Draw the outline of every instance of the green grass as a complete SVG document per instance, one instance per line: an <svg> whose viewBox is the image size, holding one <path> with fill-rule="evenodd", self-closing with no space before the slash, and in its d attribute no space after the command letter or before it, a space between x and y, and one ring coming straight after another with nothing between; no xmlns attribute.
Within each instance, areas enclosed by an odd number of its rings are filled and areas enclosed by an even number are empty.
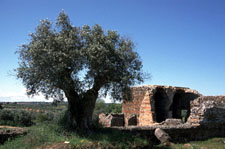
<svg viewBox="0 0 225 149"><path fill-rule="evenodd" d="M47 144L53 142L63 141L63 137L62 136L57 134L56 132L51 129L51 125L36 125L38 126L34 126L30 127L28 132L26 135L18 137L12 140L5 142L5 144L0 146L0 149L30 149L41 145L47 143Z"/></svg>
<svg viewBox="0 0 225 149"><path fill-rule="evenodd" d="M42 147L56 143L67 141L69 141L71 146L77 147L92 146L102 146L106 147L109 146L117 148L132 148L141 147L141 148L149 145L147 141L144 139L138 136L132 136L128 133L122 133L118 130L106 129L98 128L100 129L96 130L89 134L83 133L76 133L72 131L68 131L53 123L44 123L29 127L29 131L28 132L25 136L21 136L16 138L12 140L7 141L4 145L0 145L0 149L30 149L38 147Z"/></svg>
<svg viewBox="0 0 225 149"><path fill-rule="evenodd" d="M66 130L61 127L53 122L44 122L38 124L34 126L28 127L29 131L26 135L18 137L12 140L8 140L4 145L0 145L0 149L30 149L40 147L45 147L57 143L68 141L71 146L79 148L96 147L100 146L104 148L135 148L143 148L151 145L147 140L139 136L135 136L128 133L122 133L121 131L113 129L107 129L99 128L89 134L80 132L78 133L71 131ZM175 144L171 146L167 147L160 145L154 146L155 149L211 149L215 148L216 149L225 149L225 138L213 138L203 141L193 141L183 144Z"/></svg>
<svg viewBox="0 0 225 149"><path fill-rule="evenodd" d="M0 145L0 149L30 149L40 147L45 147L55 143L58 143L66 141L70 142L69 144L73 147L81 148L92 147L100 146L104 148L110 147L119 148L142 148L146 147L150 145L146 140L138 136L132 136L128 133L123 133L118 130L108 129L104 129L100 128L94 131L90 134L82 133L78 133L71 131L65 130L59 126L53 123L44 123L29 127L29 131L26 135L18 137L12 140L7 141L4 145ZM175 144L171 146L167 147L160 145L154 146L155 149L214 149L212 148L219 149L225 149L225 138L213 138L203 141L193 141L183 144Z"/></svg>
<svg viewBox="0 0 225 149"><path fill-rule="evenodd" d="M225 138L212 138L207 140L201 141L192 141L187 143L181 144L175 144L167 147L160 145L155 146L154 148L157 149L225 149Z"/></svg>

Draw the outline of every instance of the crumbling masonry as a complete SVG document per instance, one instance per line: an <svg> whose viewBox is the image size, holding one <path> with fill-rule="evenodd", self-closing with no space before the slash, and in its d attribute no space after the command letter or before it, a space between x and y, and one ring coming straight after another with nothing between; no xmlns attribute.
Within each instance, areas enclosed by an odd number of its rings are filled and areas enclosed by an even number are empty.
<svg viewBox="0 0 225 149"><path fill-rule="evenodd" d="M107 127L118 126L153 126L158 124L162 124L167 119L185 119L186 123L192 125L207 125L211 123L221 125L225 124L225 96L203 96L195 90L189 88L168 86L156 85L148 85L146 86L133 87L131 90L132 96L132 100L124 99L122 105L122 114L102 114L99 116L100 122L103 126Z"/></svg>
<svg viewBox="0 0 225 149"><path fill-rule="evenodd" d="M211 137L225 137L225 96L204 96L199 93L195 90L187 88L181 87L163 86L155 85L150 85L146 86L134 87L131 90L132 100L124 99L122 105L122 114L99 114L99 121L103 126L107 127L111 127L116 126L114 128L129 132L136 133L146 136L150 138L155 135L155 136L160 138L160 133L157 133L158 131L167 133L173 141L184 142L190 140L198 140L207 139ZM161 142L163 141L159 139Z"/></svg>
<svg viewBox="0 0 225 149"><path fill-rule="evenodd" d="M181 113L182 110L186 110L187 113L186 116L187 119L190 114L190 101L191 101L200 96L202 95L197 92L197 91L189 89L190 88L177 87L167 86L151 85L147 85L149 86L133 87L132 90L132 94L133 100L129 101L130 100L124 100L122 106L122 113L124 114L125 122L125 126L134 125L130 122L130 118L134 116L138 117L137 118L137 126L147 126L164 121L169 118L173 118L180 119L182 118Z"/></svg>

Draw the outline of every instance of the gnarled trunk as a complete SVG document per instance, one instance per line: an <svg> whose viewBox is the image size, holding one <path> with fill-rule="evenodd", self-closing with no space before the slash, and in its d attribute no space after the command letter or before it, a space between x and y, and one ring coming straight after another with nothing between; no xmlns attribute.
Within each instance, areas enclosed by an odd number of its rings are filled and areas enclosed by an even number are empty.
<svg viewBox="0 0 225 149"><path fill-rule="evenodd" d="M82 95L77 96L72 92L66 94L68 101L68 108L70 115L70 122L72 126L76 125L76 128L83 129L91 129L92 125L92 117L95 106L96 100L98 96L98 92L93 90L91 90ZM75 124L73 123L75 120Z"/></svg>

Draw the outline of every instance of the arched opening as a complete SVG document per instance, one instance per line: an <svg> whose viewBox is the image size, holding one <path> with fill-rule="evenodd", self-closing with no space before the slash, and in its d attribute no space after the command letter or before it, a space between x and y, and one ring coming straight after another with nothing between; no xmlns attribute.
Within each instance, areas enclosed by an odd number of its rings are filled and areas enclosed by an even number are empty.
<svg viewBox="0 0 225 149"><path fill-rule="evenodd" d="M169 116L169 108L171 104L171 103L166 93L162 88L158 88L155 94L154 93L155 105L155 110L156 118L156 122L161 122L166 120Z"/></svg>
<svg viewBox="0 0 225 149"><path fill-rule="evenodd" d="M186 117L185 118L186 121L190 114L190 101L196 98L197 96L193 94L190 93L178 92L176 93L175 94L173 98L173 102L170 108L172 112L172 116L173 118L182 119L182 117Z"/></svg>

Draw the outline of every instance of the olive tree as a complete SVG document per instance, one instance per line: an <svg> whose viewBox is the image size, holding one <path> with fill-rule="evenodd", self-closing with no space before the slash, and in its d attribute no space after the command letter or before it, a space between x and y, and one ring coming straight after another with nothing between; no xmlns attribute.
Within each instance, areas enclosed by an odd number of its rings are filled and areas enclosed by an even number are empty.
<svg viewBox="0 0 225 149"><path fill-rule="evenodd" d="M131 40L120 36L116 31L104 31L100 25L77 27L73 26L70 21L68 16L63 12L61 12L58 17L55 24L48 20L41 20L40 24L36 27L35 31L29 35L30 37L29 41L25 44L21 45L17 52L19 55L19 65L16 70L17 78L21 79L26 89L28 97L41 93L47 98L51 98L59 100L65 97L68 101L68 109L70 113L71 122L79 128L90 128L92 123L92 116L95 106L96 100L99 95L105 95L110 94L113 99L120 100L124 97L122 93L128 91L130 86L143 81L142 64L138 53L134 51L134 45Z"/></svg>

